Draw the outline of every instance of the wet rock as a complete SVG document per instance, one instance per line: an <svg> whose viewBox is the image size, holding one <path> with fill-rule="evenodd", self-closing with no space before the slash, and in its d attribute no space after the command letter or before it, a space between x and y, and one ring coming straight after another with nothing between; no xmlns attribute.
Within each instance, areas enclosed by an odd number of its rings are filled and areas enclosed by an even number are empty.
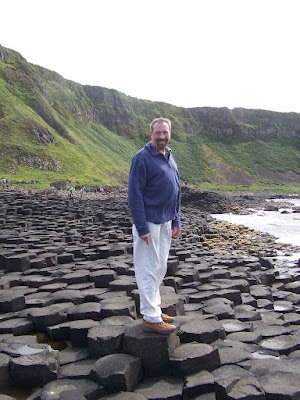
<svg viewBox="0 0 300 400"><path fill-rule="evenodd" d="M59 380L51 382L47 384L43 387L42 391L39 392L39 396L40 400L61 400L61 395L65 392L70 395L70 399L72 398L71 395L74 390L78 393L82 395L88 400L97 400L105 394L104 388L100 386L94 382L88 379L59 379Z"/></svg>
<svg viewBox="0 0 300 400"><path fill-rule="evenodd" d="M271 338L262 340L259 344L263 349L272 350L279 352L281 354L286 354L286 355L292 352L292 351L299 350L300 348L300 341L291 336L286 335L282 335L280 336L275 336Z"/></svg>
<svg viewBox="0 0 300 400"><path fill-rule="evenodd" d="M49 382L53 380L57 379L58 362L57 358L57 354L50 353L46 354L36 354L38 355L22 356L10 359L10 376L15 385L17 386L34 388L40 385L44 385Z"/></svg>
<svg viewBox="0 0 300 400"><path fill-rule="evenodd" d="M221 323L224 329L226 334L229 334L234 332L251 331L252 329L252 324L248 322L242 322L238 320L234 319L225 319L221 321Z"/></svg>

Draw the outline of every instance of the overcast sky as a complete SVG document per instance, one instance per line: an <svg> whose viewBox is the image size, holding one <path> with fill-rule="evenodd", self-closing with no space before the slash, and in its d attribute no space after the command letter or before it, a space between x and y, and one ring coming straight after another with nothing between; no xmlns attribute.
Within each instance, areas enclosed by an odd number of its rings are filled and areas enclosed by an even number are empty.
<svg viewBox="0 0 300 400"><path fill-rule="evenodd" d="M206 106L235 108L239 107L288 112L300 112L300 58L299 53L300 21L300 0L80 0L0 0L0 45L17 50L30 62L57 72L67 79L83 84L112 88L134 97L165 102L184 107L201 107Z"/></svg>

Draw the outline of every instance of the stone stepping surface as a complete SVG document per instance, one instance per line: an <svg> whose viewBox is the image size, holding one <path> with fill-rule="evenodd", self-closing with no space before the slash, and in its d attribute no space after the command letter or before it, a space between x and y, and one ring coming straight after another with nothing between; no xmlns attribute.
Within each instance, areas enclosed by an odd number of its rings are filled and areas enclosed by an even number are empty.
<svg viewBox="0 0 300 400"><path fill-rule="evenodd" d="M212 244L221 238L218 223L211 217L189 208L182 208L182 236L172 242L166 276L161 288L162 310L175 318L176 331L167 336L142 331L138 288L134 276L132 252L131 221L125 196L73 202L60 196L39 194L27 195L0 192L0 394L0 399L21 399L17 392L29 393L28 400L71 399L77 400L120 399L196 399L200 400L231 399L297 399L300 395L300 263L288 263L284 265L266 250L270 243L263 245L257 256L253 248L243 255L217 253ZM223 230L222 235L231 235Z"/></svg>

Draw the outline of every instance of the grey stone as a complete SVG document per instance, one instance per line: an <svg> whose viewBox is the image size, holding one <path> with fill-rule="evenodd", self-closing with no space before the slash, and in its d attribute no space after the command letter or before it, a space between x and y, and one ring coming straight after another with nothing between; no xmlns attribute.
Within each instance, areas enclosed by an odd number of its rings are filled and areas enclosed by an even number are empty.
<svg viewBox="0 0 300 400"><path fill-rule="evenodd" d="M250 288L250 293L254 298L259 299L267 299L271 301L273 301L272 293L270 288L268 286L264 285L252 285Z"/></svg>
<svg viewBox="0 0 300 400"><path fill-rule="evenodd" d="M200 321L196 319L192 321L187 323L180 326L179 336L182 343L187 343L196 341L200 343L211 343L220 338L223 339L225 338L225 332L223 327L221 323L213 319L208 319Z"/></svg>
<svg viewBox="0 0 300 400"><path fill-rule="evenodd" d="M108 325L121 326L125 326L133 322L134 320L132 317L128 316L124 316L120 315L122 316L116 316L108 317L104 319L101 320L101 325Z"/></svg>
<svg viewBox="0 0 300 400"><path fill-rule="evenodd" d="M256 332L236 332L228 335L225 337L229 340L234 340L243 342L248 343L253 343L257 344L261 341L262 337L262 336L260 333Z"/></svg>
<svg viewBox="0 0 300 400"><path fill-rule="evenodd" d="M9 355L2 353L0 353L0 390L1 390L3 385L7 384L10 380L9 371L9 365L11 357Z"/></svg>
<svg viewBox="0 0 300 400"><path fill-rule="evenodd" d="M100 324L100 322L89 319L85 320L81 320L75 321L70 322L70 336L71 342L73 347L83 347L88 346L88 340L87 338L89 329L93 327L101 325Z"/></svg>
<svg viewBox="0 0 300 400"><path fill-rule="evenodd" d="M30 267L30 260L29 256L31 255L27 254L20 254L14 255L7 257L6 261L7 265L7 269L9 272L22 271L20 272L25 271L29 269Z"/></svg>
<svg viewBox="0 0 300 400"><path fill-rule="evenodd" d="M174 293L174 294L161 295L161 306L162 312L170 316L183 315L185 314L183 298Z"/></svg>
<svg viewBox="0 0 300 400"><path fill-rule="evenodd" d="M280 400L278 399L288 400L288 399L292 400L300 398L300 374L296 373L288 372L275 372L271 374L260 378L259 378L261 385L265 392L268 400Z"/></svg>
<svg viewBox="0 0 300 400"><path fill-rule="evenodd" d="M69 399L76 400L86 400L86 397L81 393L76 390L71 390L69 391L64 391L60 393L59 400L71 400Z"/></svg>
<svg viewBox="0 0 300 400"><path fill-rule="evenodd" d="M214 391L214 376L209 372L205 370L185 377L185 382L183 390L183 399L192 399L201 394L212 392Z"/></svg>
<svg viewBox="0 0 300 400"><path fill-rule="evenodd" d="M74 304L79 304L83 303L84 297L82 293L78 290L60 290L62 291L57 291L51 294L50 298L54 299L55 303L60 303L71 302Z"/></svg>
<svg viewBox="0 0 300 400"><path fill-rule="evenodd" d="M34 327L32 323L29 319L25 318L13 318L0 322L0 333L12 333L15 335L22 335L29 334L34 332Z"/></svg>
<svg viewBox="0 0 300 400"><path fill-rule="evenodd" d="M260 382L256 378L252 376L248 377L239 378L233 376L225 378L220 378L215 380L215 388L216 400L230 399L241 400L247 399L250 400L266 400L267 398Z"/></svg>
<svg viewBox="0 0 300 400"><path fill-rule="evenodd" d="M47 327L47 332L52 340L70 340L70 322L64 322L59 324L50 326L51 327Z"/></svg>
<svg viewBox="0 0 300 400"><path fill-rule="evenodd" d="M126 291L127 295L130 296L132 291L138 288L134 277L130 276L123 275L119 275L116 280L109 282L109 286L112 291Z"/></svg>
<svg viewBox="0 0 300 400"><path fill-rule="evenodd" d="M259 344L261 348L269 350L273 350L286 355L292 352L292 351L299 350L300 348L300 344L298 340L291 336L285 335L280 335L282 336L277 336L267 339L262 340Z"/></svg>
<svg viewBox="0 0 300 400"><path fill-rule="evenodd" d="M96 321L100 321L101 317L100 313L101 311L101 307L99 303L97 302L87 302L77 305L75 305L68 310L67 315L68 319L72 321L76 320L87 319L92 319Z"/></svg>
<svg viewBox="0 0 300 400"><path fill-rule="evenodd" d="M146 397L145 397L141 394L130 392L121 392L112 394L103 397L102 400L146 400Z"/></svg>
<svg viewBox="0 0 300 400"><path fill-rule="evenodd" d="M210 300L215 300L215 302L211 304L208 304L203 308L203 312L207 314L211 314L217 316L218 320L230 318L234 316L234 311L231 305L229 304L225 304L220 301L216 301L220 299L212 299ZM205 302L209 303L209 301Z"/></svg>
<svg viewBox="0 0 300 400"><path fill-rule="evenodd" d="M95 360L87 359L83 360L69 363L60 367L59 371L59 375L60 379L67 378L77 378L75 379L81 378L81 379L90 377L89 376L91 371L91 369L95 363Z"/></svg>
<svg viewBox="0 0 300 400"><path fill-rule="evenodd" d="M105 394L103 387L88 379L59 379L59 380L51 382L45 385L42 390L40 394L40 400L61 400L61 396L62 392L70 393L69 399L72 399L71 395L74 390L81 394L88 400L97 400Z"/></svg>
<svg viewBox="0 0 300 400"><path fill-rule="evenodd" d="M143 395L145 398L155 400L165 399L172 400L178 400L182 399L183 380L179 378L166 376L166 377L151 378L147 378L142 381L137 387L134 392L134 393Z"/></svg>
<svg viewBox="0 0 300 400"><path fill-rule="evenodd" d="M293 324L300 325L300 314L293 312L292 313L288 313L284 314L284 321L285 321L290 324Z"/></svg>
<svg viewBox="0 0 300 400"><path fill-rule="evenodd" d="M142 361L145 376L152 376L169 375L170 371L170 364L169 360L175 349L179 346L180 342L175 329L175 331L168 335L160 335L156 333L148 332L143 332L141 321L137 321L126 328L124 339L123 352L139 357Z"/></svg>
<svg viewBox="0 0 300 400"><path fill-rule="evenodd" d="M57 379L58 362L57 358L57 354L51 353L41 353L36 355L24 356L17 357L10 360L10 376L16 386L27 387L33 388L38 386L43 385L53 380Z"/></svg>
<svg viewBox="0 0 300 400"><path fill-rule="evenodd" d="M99 383L104 386L104 387L108 393L112 393L122 391L132 391L142 379L142 366L141 359L127 354L111 354L113 355L108 355L101 358L93 365L91 372L91 377L94 381Z"/></svg>
<svg viewBox="0 0 300 400"><path fill-rule="evenodd" d="M121 296L120 297L118 301L110 302L106 302L101 305L101 318L105 318L113 316L120 316L122 315L131 317L135 319L137 318L136 308L134 302L130 300L126 300L124 301Z"/></svg>
<svg viewBox="0 0 300 400"><path fill-rule="evenodd" d="M241 362L242 361L250 359L253 357L251 353L241 348L236 348L229 347L225 348L218 348L221 365L230 364L236 364Z"/></svg>
<svg viewBox="0 0 300 400"><path fill-rule="evenodd" d="M95 271L90 273L90 280L95 283L95 287L98 288L109 288L109 283L117 278L117 274L114 270L108 269L100 269L102 270Z"/></svg>
<svg viewBox="0 0 300 400"><path fill-rule="evenodd" d="M251 323L247 322L243 322L235 319L224 319L226 320L222 320L221 323L224 329L226 334L232 333L235 332L249 331L252 330L252 326Z"/></svg>
<svg viewBox="0 0 300 400"><path fill-rule="evenodd" d="M95 358L99 358L109 354L121 352L122 347L125 328L121 326L111 325L100 325L89 329L87 337L88 346L91 357Z"/></svg>
<svg viewBox="0 0 300 400"><path fill-rule="evenodd" d="M83 283L85 283L89 281L89 277L90 273L89 271L79 270L80 271L76 271L69 274L67 274L62 277L62 281L67 283L69 285Z"/></svg>
<svg viewBox="0 0 300 400"><path fill-rule="evenodd" d="M175 376L183 377L204 370L212 371L213 370L221 365L219 356L218 349L207 344L197 343L189 343L187 344L183 344L176 349L170 359L171 373Z"/></svg>
<svg viewBox="0 0 300 400"><path fill-rule="evenodd" d="M31 310L28 314L28 319L30 319L33 323L36 331L43 332L47 331L47 328L53 325L56 325L67 321L67 310L74 304L70 303L64 303L60 304L54 304L46 307L40 308L35 308Z"/></svg>
<svg viewBox="0 0 300 400"><path fill-rule="evenodd" d="M253 306L244 304L242 305L235 306L234 309L235 318L240 321L245 322L260 320L262 318L260 312L256 310Z"/></svg>
<svg viewBox="0 0 300 400"><path fill-rule="evenodd" d="M48 354L51 349L49 345L45 344L34 343L30 343L30 341L26 342L22 342L18 343L17 341L15 342L9 343L5 343L1 346L2 348L3 353L9 354L10 356L14 357L18 357L28 355L28 356L38 354Z"/></svg>
<svg viewBox="0 0 300 400"><path fill-rule="evenodd" d="M288 301L283 301L283 300L281 301L274 301L273 305L274 311L286 313L294 312L295 311L295 307L292 302Z"/></svg>
<svg viewBox="0 0 300 400"><path fill-rule="evenodd" d="M2 290L0 293L0 312L3 313L19 311L24 309L25 307L25 299L24 295L20 294L18 294L9 290Z"/></svg>
<svg viewBox="0 0 300 400"><path fill-rule="evenodd" d="M254 329L255 332L261 335L262 339L271 338L271 337L283 335L288 333L288 331L286 327L279 325L268 325L263 323L260 325L256 325Z"/></svg>
<svg viewBox="0 0 300 400"><path fill-rule="evenodd" d="M59 365L63 365L79 361L87 359L89 356L89 352L87 348L66 348L66 349L59 351L58 356L59 361Z"/></svg>

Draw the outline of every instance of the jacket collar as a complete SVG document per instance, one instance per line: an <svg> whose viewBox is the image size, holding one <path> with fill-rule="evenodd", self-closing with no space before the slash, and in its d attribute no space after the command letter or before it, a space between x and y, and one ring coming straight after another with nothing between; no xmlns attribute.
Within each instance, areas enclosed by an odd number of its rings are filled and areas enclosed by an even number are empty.
<svg viewBox="0 0 300 400"><path fill-rule="evenodd" d="M148 149L153 156L158 156L162 153L157 150L153 145L151 141L149 141L145 147ZM165 153L165 157L169 160L170 155L172 150L168 147L166 147Z"/></svg>

